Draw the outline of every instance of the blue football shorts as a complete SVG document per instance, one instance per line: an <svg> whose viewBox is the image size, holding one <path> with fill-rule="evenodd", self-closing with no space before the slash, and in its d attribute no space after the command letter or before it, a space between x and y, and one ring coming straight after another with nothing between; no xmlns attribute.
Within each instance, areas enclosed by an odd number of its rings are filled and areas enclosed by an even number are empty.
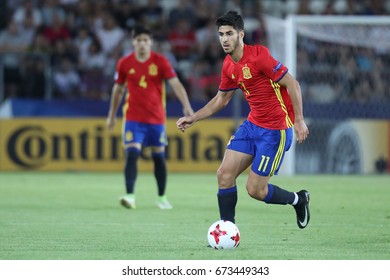
<svg viewBox="0 0 390 280"><path fill-rule="evenodd" d="M292 127L284 130L272 130L260 127L247 120L246 119L231 138L226 148L229 149L251 155L254 157L251 168L253 172L261 176L271 176L278 173L280 167L284 157L285 152L288 151L292 143L293 134Z"/></svg>
<svg viewBox="0 0 390 280"><path fill-rule="evenodd" d="M126 121L123 128L123 132L122 136L123 138L123 142L125 146L131 143L139 143L143 145L141 146L147 147L151 146L158 147L167 145L166 129L165 125L149 124L131 121Z"/></svg>

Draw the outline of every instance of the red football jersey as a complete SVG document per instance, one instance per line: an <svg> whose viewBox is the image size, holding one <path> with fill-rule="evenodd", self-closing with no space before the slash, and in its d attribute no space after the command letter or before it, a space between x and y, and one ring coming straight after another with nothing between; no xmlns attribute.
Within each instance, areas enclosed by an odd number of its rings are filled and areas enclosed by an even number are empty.
<svg viewBox="0 0 390 280"><path fill-rule="evenodd" d="M167 59L163 56L155 52L151 52L150 58L144 62L139 62L136 58L134 53L122 58L118 62L115 77L115 82L119 84L126 83L127 91L125 102L123 109L123 113L126 120L134 121L151 124L164 124L166 116L165 105L166 96L165 87L165 80L176 77L176 73Z"/></svg>
<svg viewBox="0 0 390 280"><path fill-rule="evenodd" d="M248 116L249 121L263 128L279 130L288 128L293 126L294 120L294 115L292 103L286 88L276 83L289 71L284 65L273 58L266 47L258 45L254 46L248 45L244 45L243 57L236 64L228 54L224 61L222 68L221 80L219 88L220 91L228 91L234 89L240 88L243 92L250 107L250 112Z"/></svg>

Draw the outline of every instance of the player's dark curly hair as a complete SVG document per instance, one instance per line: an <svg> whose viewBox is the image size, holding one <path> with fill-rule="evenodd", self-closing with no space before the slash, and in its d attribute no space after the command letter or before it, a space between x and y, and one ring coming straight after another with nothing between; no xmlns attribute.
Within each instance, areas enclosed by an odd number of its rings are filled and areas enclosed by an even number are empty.
<svg viewBox="0 0 390 280"><path fill-rule="evenodd" d="M141 34L145 34L150 36L151 37L152 37L152 33L151 30L141 25L137 25L133 28L132 33L132 37L134 38Z"/></svg>
<svg viewBox="0 0 390 280"><path fill-rule="evenodd" d="M228 11L223 15L218 18L215 23L218 28L223 25L232 26L234 29L239 31L244 30L244 23L242 17L235 11Z"/></svg>

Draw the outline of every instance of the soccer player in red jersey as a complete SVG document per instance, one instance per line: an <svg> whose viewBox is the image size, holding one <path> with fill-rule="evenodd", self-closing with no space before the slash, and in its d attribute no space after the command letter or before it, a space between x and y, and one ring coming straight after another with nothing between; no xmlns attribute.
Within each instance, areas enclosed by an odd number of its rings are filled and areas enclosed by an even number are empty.
<svg viewBox="0 0 390 280"><path fill-rule="evenodd" d="M134 49L133 53L118 60L107 120L107 128L112 130L115 125L117 112L124 94L125 86L127 91L123 107L125 122L123 126L123 141L126 152L126 161L124 170L126 189L127 194L120 198L120 202L124 207L132 209L136 207L135 201L134 188L137 175L137 163L142 147L151 147L152 157L154 164L154 174L157 182L158 190L157 205L162 209L171 209L172 205L168 201L165 193L166 189L167 172L165 156L165 147L167 143L165 123L166 119L165 104L165 81L167 81L182 104L184 115L191 116L193 112L185 89L168 60L161 54L152 51L153 40L151 31L141 26L136 26L133 31L133 38L132 42Z"/></svg>
<svg viewBox="0 0 390 280"><path fill-rule="evenodd" d="M177 126L183 132L197 122L210 116L222 109L229 103L236 89L241 88L250 107L250 112L247 118L231 138L227 146L223 160L217 173L218 179L218 204L221 219L235 222L235 209L237 201L237 193L236 178L251 165L246 187L248 194L255 199L271 204L292 204L296 213L298 228L305 228L310 220L309 203L309 194L305 189L298 192L291 192L269 183L270 177L277 173L282 162L285 152L291 147L293 135L293 127L298 143L302 143L308 136L309 132L304 120L302 105L302 97L299 84L284 65L273 58L266 47L259 45L248 45L243 43L244 31L244 25L242 17L236 12L230 11L216 20L221 46L227 55L222 66L221 81L216 96L203 107L192 115L180 118L177 122Z"/></svg>

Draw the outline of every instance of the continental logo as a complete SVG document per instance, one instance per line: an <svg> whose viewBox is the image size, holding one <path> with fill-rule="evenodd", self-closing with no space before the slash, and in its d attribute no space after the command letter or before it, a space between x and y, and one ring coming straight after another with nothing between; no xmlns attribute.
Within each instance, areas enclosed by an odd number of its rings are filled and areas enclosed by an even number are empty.
<svg viewBox="0 0 390 280"><path fill-rule="evenodd" d="M27 168L38 168L51 162L56 162L65 161L72 162L76 160L86 161L101 161L119 159L123 157L121 137L116 135L107 138L104 134L104 128L101 126L97 126L92 130L83 130L75 134L49 132L43 126L37 125L32 125L28 126L23 126L14 131L9 137L7 144L7 149L10 160L20 167Z"/></svg>
<svg viewBox="0 0 390 280"><path fill-rule="evenodd" d="M109 164L115 161L123 162L124 158L124 154L121 133L110 133L101 125L96 125L74 128L69 132L66 128L61 129L61 126L49 128L39 124L40 125L20 125L9 131L7 136L3 134L8 160L20 168L25 169L39 169L48 165L59 165L65 169L73 169L86 164L93 165L105 163ZM169 145L166 148L166 154L168 162L221 162L226 144L232 132L232 128L228 128L224 133L216 132L203 133L202 130L195 130L191 133L182 134L177 132L175 129L173 134L168 130L167 137ZM141 155L142 160L148 161L151 160L150 149L144 149Z"/></svg>
<svg viewBox="0 0 390 280"><path fill-rule="evenodd" d="M168 134L168 145L166 149L166 154L168 161L188 161L188 160L197 162L202 161L207 161L211 162L216 161L220 162L222 160L226 144L225 143L226 137L219 135L210 134L206 135L202 135L200 131L194 131L193 133L189 133L185 139L182 135L173 136ZM144 159L147 159L149 157L144 152L143 155Z"/></svg>

